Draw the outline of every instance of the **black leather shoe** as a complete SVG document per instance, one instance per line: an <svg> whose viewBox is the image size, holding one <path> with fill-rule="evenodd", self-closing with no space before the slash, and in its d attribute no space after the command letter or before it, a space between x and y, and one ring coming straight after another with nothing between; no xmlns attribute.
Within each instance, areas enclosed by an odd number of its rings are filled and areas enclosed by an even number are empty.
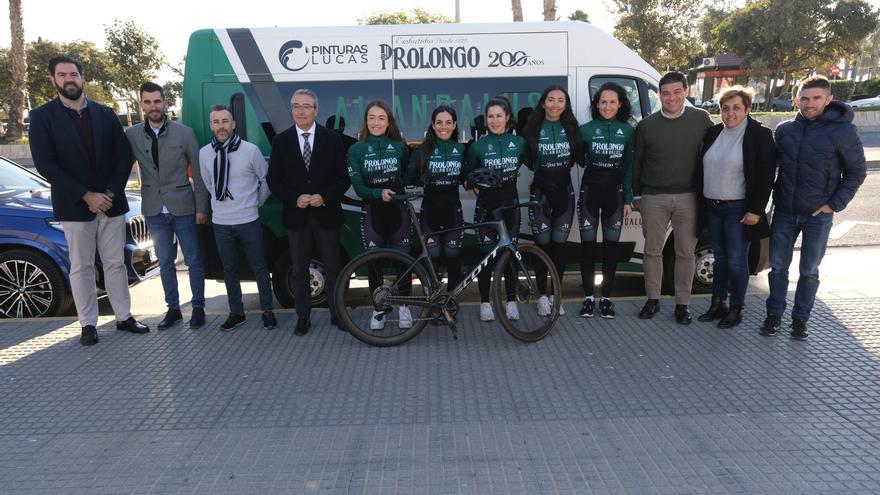
<svg viewBox="0 0 880 495"><path fill-rule="evenodd" d="M267 310L262 313L262 319L265 330L271 330L277 327L277 321L274 314L272 310Z"/></svg>
<svg viewBox="0 0 880 495"><path fill-rule="evenodd" d="M169 309L166 314L162 321L158 322L157 329L160 330L165 330L175 325L178 321L182 321L182 312L178 309Z"/></svg>
<svg viewBox="0 0 880 495"><path fill-rule="evenodd" d="M97 332L95 327L91 325L88 325L82 328L82 332L80 340L81 345L85 346L89 346L97 344L99 340Z"/></svg>
<svg viewBox="0 0 880 495"><path fill-rule="evenodd" d="M648 299L647 301L639 313L638 317L641 319L651 319L655 314L659 312L659 299Z"/></svg>
<svg viewBox="0 0 880 495"><path fill-rule="evenodd" d="M697 317L698 321L703 322L707 322L719 319L723 319L729 309L727 305L723 299L715 297L712 297L710 306L706 312Z"/></svg>
<svg viewBox="0 0 880 495"><path fill-rule="evenodd" d="M189 328L193 329L201 327L205 325L206 321L205 312L204 308L193 308L191 318L188 324Z"/></svg>
<svg viewBox="0 0 880 495"><path fill-rule="evenodd" d="M791 339L795 340L804 341L808 339L808 335L806 321L802 320L793 319L791 326L791 330L790 335Z"/></svg>
<svg viewBox="0 0 880 495"><path fill-rule="evenodd" d="M226 321L220 327L221 331L227 332L232 330L246 321L245 315L241 314L230 313Z"/></svg>
<svg viewBox="0 0 880 495"><path fill-rule="evenodd" d="M677 304L674 313L675 317L675 321L679 324L684 325L688 325L692 323L692 317L690 313L687 305L681 305Z"/></svg>
<svg viewBox="0 0 880 495"><path fill-rule="evenodd" d="M720 320L718 324L718 328L722 329L726 329L734 327L741 323L742 317L743 305L731 305L726 315Z"/></svg>
<svg viewBox="0 0 880 495"><path fill-rule="evenodd" d="M308 333L310 326L310 320L307 318L298 318L295 329L294 334L298 336L302 336Z"/></svg>
<svg viewBox="0 0 880 495"><path fill-rule="evenodd" d="M141 323L134 319L134 317L129 317L128 319L122 322L117 321L116 326L117 330L123 331L127 331L131 333L140 334L144 334L149 332L150 330L148 326Z"/></svg>

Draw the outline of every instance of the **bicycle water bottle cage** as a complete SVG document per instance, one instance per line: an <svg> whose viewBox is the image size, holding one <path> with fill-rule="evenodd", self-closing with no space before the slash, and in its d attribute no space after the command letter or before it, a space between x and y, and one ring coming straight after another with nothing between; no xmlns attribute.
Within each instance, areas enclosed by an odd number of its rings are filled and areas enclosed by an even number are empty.
<svg viewBox="0 0 880 495"><path fill-rule="evenodd" d="M466 181L466 186L468 189L477 188L481 189L498 187L503 183L500 175L496 170L488 168L482 167L472 170L468 175Z"/></svg>

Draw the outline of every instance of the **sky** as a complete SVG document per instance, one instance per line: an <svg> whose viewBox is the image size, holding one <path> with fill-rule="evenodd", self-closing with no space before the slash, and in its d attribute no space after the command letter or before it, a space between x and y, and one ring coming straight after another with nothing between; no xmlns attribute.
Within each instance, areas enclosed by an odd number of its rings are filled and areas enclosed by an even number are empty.
<svg viewBox="0 0 880 495"><path fill-rule="evenodd" d="M273 0L204 1L200 0L154 0L150 2L127 2L116 0L83 0L78 3L64 3L73 7L58 11L59 0L22 0L26 42L41 38L62 42L86 40L104 46L104 27L117 18L131 18L143 29L156 37L168 62L176 66L185 54L189 34L198 29L215 28L289 26L333 26L354 25L375 11L393 11L420 7L454 18L455 0L401 0L381 1L347 0L295 0L288 2ZM461 22L504 22L513 20L509 0L460 0ZM576 9L587 11L593 24L609 33L613 32L614 18L609 12L610 0L557 0L557 16L565 18ZM543 0L522 0L525 21L542 21ZM9 46L8 2L3 0L0 4L0 46ZM163 71L158 80L172 77L170 71Z"/></svg>

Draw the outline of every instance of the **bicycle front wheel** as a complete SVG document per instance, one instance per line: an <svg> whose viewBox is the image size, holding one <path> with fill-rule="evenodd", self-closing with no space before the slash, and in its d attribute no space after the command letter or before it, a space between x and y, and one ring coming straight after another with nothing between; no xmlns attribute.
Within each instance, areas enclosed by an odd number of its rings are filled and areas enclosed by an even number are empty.
<svg viewBox="0 0 880 495"><path fill-rule="evenodd" d="M517 248L519 259L509 251L504 252L497 263L493 275L493 303L496 316L503 327L510 335L524 342L534 342L542 339L550 333L558 318L562 291L559 276L549 256L540 247L533 245L519 245ZM539 291L538 273L546 273L547 281L546 292Z"/></svg>
<svg viewBox="0 0 880 495"><path fill-rule="evenodd" d="M399 345L409 340L419 333L428 322L430 310L427 303L431 290L427 271L410 256L391 249L374 249L351 260L341 271L337 281L333 303L340 324L358 339L370 345L383 347Z"/></svg>

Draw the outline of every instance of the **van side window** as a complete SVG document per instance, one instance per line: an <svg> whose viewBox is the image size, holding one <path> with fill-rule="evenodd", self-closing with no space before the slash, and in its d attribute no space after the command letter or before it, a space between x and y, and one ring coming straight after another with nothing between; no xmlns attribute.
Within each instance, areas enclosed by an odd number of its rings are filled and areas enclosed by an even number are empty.
<svg viewBox="0 0 880 495"><path fill-rule="evenodd" d="M659 91L657 87L652 84L647 84L647 99L649 104L650 112L653 113L661 109L661 103L659 97Z"/></svg>
<svg viewBox="0 0 880 495"><path fill-rule="evenodd" d="M637 80L633 78L618 76L597 76L590 79L590 94L591 98L602 85L609 82L613 82L619 85L625 89L628 95L633 111L631 122L634 125L643 118L641 102L639 95Z"/></svg>

